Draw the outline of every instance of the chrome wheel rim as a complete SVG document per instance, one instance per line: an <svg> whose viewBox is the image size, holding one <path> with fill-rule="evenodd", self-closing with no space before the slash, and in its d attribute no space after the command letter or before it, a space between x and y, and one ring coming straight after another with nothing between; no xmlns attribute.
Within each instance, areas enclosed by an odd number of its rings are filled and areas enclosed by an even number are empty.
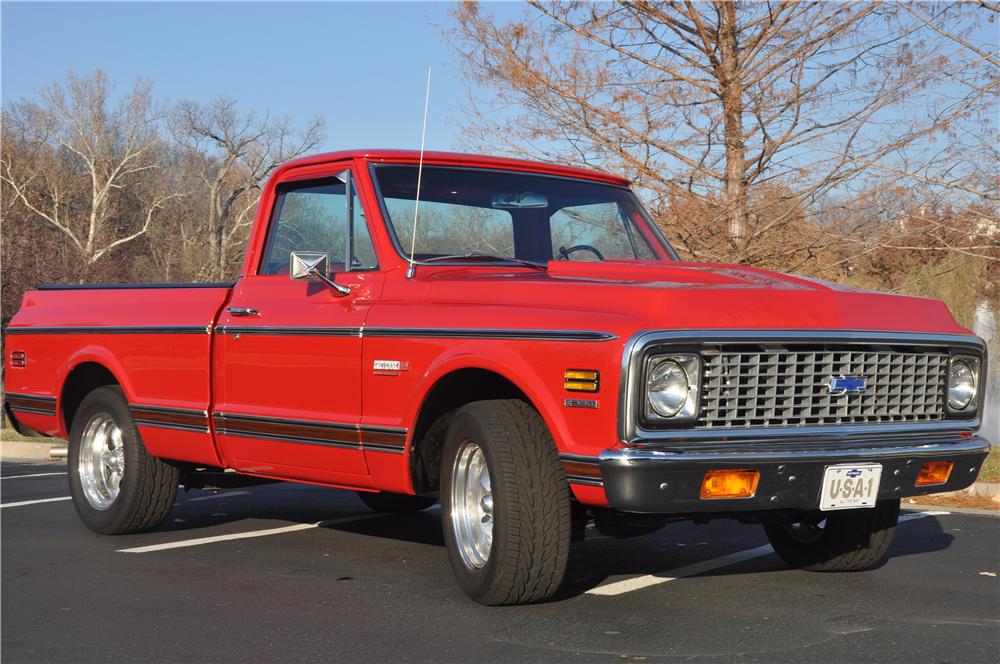
<svg viewBox="0 0 1000 664"><path fill-rule="evenodd" d="M452 472L451 497L451 524L458 550L466 567L478 570L487 564L492 546L493 532L493 504L490 475L484 453L476 443L470 440L463 443L456 457Z"/></svg>
<svg viewBox="0 0 1000 664"><path fill-rule="evenodd" d="M119 495L125 468L124 459L125 454L123 433L113 418L106 413L98 413L88 422L81 438L78 462L78 470L83 494L89 504L94 508L102 511L110 508Z"/></svg>

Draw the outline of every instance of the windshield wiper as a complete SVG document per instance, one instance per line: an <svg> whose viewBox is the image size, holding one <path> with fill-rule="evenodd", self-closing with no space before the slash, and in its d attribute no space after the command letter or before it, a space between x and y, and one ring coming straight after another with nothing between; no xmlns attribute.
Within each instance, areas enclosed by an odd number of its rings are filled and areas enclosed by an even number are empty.
<svg viewBox="0 0 1000 664"><path fill-rule="evenodd" d="M514 257L500 255L480 252L471 252L469 253L435 256L417 261L420 263L428 263L448 261L452 260L505 262L547 271L547 265Z"/></svg>

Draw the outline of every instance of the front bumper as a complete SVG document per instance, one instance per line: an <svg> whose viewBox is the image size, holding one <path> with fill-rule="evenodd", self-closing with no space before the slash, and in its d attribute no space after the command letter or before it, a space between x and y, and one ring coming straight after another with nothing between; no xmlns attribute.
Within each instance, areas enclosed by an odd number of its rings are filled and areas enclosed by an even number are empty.
<svg viewBox="0 0 1000 664"><path fill-rule="evenodd" d="M818 508L823 474L828 465L877 462L883 465L878 499L895 499L917 495L960 490L974 483L990 444L978 436L951 439L914 441L909 443L869 447L839 447L835 449L731 452L708 452L627 448L607 450L600 455L599 463L605 493L611 506L625 512L676 514L778 510L814 510ZM700 499L700 489L706 470L745 469L760 471L760 479L755 496L743 499ZM918 487L914 484L922 464L931 461L951 461L955 464L945 484Z"/></svg>

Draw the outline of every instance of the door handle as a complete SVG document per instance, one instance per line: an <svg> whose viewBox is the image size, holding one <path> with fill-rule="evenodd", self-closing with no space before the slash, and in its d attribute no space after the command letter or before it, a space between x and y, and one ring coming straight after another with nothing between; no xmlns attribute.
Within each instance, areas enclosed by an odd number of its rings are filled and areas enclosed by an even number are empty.
<svg viewBox="0 0 1000 664"><path fill-rule="evenodd" d="M249 317L258 316L260 312L257 309L241 307L228 307L227 312L233 316L238 317Z"/></svg>

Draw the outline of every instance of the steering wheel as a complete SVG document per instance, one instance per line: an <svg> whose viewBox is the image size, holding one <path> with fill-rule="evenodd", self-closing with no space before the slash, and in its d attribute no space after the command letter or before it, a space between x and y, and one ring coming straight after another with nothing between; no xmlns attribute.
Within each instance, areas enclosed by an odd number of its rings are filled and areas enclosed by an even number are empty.
<svg viewBox="0 0 1000 664"><path fill-rule="evenodd" d="M605 260L603 254L594 246L586 244L579 244L567 248L563 246L558 249L559 260L569 260L571 253L578 251L588 251L594 254L601 261Z"/></svg>

